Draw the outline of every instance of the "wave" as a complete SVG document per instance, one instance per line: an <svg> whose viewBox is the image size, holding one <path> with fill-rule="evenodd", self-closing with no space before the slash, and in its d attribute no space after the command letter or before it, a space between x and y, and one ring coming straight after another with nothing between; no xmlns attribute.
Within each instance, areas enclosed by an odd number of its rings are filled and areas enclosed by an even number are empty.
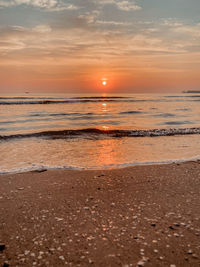
<svg viewBox="0 0 200 267"><path fill-rule="evenodd" d="M35 101L34 100L30 101L0 101L0 105L28 105L33 104L31 105L38 104L57 104L70 103L74 103L72 102L76 103L75 101L65 100L57 101L59 100L39 100Z"/></svg>
<svg viewBox="0 0 200 267"><path fill-rule="evenodd" d="M51 170L72 170L76 171L89 170L96 170L119 169L131 167L136 166L143 166L162 165L175 164L179 164L187 162L198 162L200 161L200 157L196 155L196 157L178 159L155 161L147 161L135 162L125 163L115 164L111 164L100 166L87 166L83 167L77 166L65 166L67 165L62 166L58 165L59 166L39 165L29 166L25 167L13 168L5 170L0 169L0 175L10 174L23 173L31 172L35 173L39 173Z"/></svg>
<svg viewBox="0 0 200 267"><path fill-rule="evenodd" d="M68 104L87 103L103 103L108 102L113 103L111 102L118 103L144 103L148 102L155 103L177 102L199 102L200 100L200 99L175 99L174 101L165 99L133 99L125 98L127 99L121 98L92 98L94 99L88 98L70 98L72 99L64 100L38 100L16 101L0 101L0 105L39 105L58 104Z"/></svg>
<svg viewBox="0 0 200 267"><path fill-rule="evenodd" d="M109 99L105 98L107 99L85 99L63 100L57 101L59 100L48 100L30 101L0 101L0 105L37 105L46 104L44 105L51 104L68 104L85 103L90 103L113 102L136 102L136 100L131 100ZM140 103L142 101L141 99Z"/></svg>
<svg viewBox="0 0 200 267"><path fill-rule="evenodd" d="M131 114L140 114L144 112L138 111L124 111L126 112L121 112L118 114L128 114L126 115Z"/></svg>
<svg viewBox="0 0 200 267"><path fill-rule="evenodd" d="M61 99L63 98L48 97L22 97L19 96L15 97L0 97L0 99L5 100L24 100L39 99L47 100L50 99Z"/></svg>
<svg viewBox="0 0 200 267"><path fill-rule="evenodd" d="M163 123L166 125L179 125L190 124L194 124L194 122L190 121L168 121Z"/></svg>
<svg viewBox="0 0 200 267"><path fill-rule="evenodd" d="M92 112L84 113L74 112L70 112L72 113L47 113L41 114L35 113L28 116L33 117L55 117L70 116L86 116L93 115L97 115L97 114Z"/></svg>
<svg viewBox="0 0 200 267"><path fill-rule="evenodd" d="M92 97L73 97L70 99L87 99L85 100L90 99L130 99L130 97L126 97L116 96L96 96ZM133 98L132 96L131 98Z"/></svg>
<svg viewBox="0 0 200 267"><path fill-rule="evenodd" d="M199 98L200 96L200 95L172 95L174 96L170 95L172 96L165 96L165 98Z"/></svg>
<svg viewBox="0 0 200 267"><path fill-rule="evenodd" d="M47 131L32 133L23 134L5 135L0 135L0 141L2 141L20 138L41 138L56 139L79 138L96 139L108 137L114 138L131 137L153 137L166 136L185 135L189 135L200 134L200 127L196 128L192 128L174 129L163 129L141 130L103 130L95 128L91 128L75 130L65 130L51 131Z"/></svg>
<svg viewBox="0 0 200 267"><path fill-rule="evenodd" d="M75 99L81 100L81 99L85 100L92 99L128 99L133 98L135 97L130 97L114 96L96 96L92 97L93 96L89 97L71 97L66 99L73 99L77 100ZM62 97L58 98L60 97L29 97L19 96L13 97L9 97L5 96L7 97L0 97L0 99L7 100L11 100L20 99L24 100L24 99L28 100L35 99L41 99L45 100L52 99L63 99Z"/></svg>
<svg viewBox="0 0 200 267"><path fill-rule="evenodd" d="M172 101L162 100L158 100L154 99L150 100L142 99L118 99L106 98L102 98L100 99L80 99L62 100L50 100L24 101L0 101L0 105L37 105L60 104L68 104L87 103L103 103L107 102L124 103L135 103L154 102L170 102ZM196 99L195 101L197 101Z"/></svg>
<svg viewBox="0 0 200 267"><path fill-rule="evenodd" d="M177 115L176 114L168 113L157 113L159 114L154 114L153 117L158 117L165 118L172 117L176 117Z"/></svg>

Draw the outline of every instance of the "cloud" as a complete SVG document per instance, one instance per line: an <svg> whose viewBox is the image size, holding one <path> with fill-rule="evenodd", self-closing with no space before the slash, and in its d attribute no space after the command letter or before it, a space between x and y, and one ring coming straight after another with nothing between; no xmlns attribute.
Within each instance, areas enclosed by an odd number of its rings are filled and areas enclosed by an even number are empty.
<svg viewBox="0 0 200 267"><path fill-rule="evenodd" d="M125 62L131 69L151 66L155 66L159 60L164 66L167 59L166 67L178 68L180 62L186 62L189 57L193 63L195 59L193 55L200 55L200 50L199 46L200 36L198 35L200 24L185 24L180 21L154 21L133 23L129 21L119 21L101 16L97 10L80 15L76 14L70 15L62 14L65 19L64 25L57 27L54 24L50 23L36 25L30 28L19 26L0 26L0 65L7 64L11 64L34 65L38 64L49 66L54 65L72 67L80 69L80 66L91 66L123 65ZM74 27L72 20L78 19L81 24Z"/></svg>
<svg viewBox="0 0 200 267"><path fill-rule="evenodd" d="M51 27L48 25L37 25L37 26L33 28L33 31L40 33L48 33L52 31Z"/></svg>
<svg viewBox="0 0 200 267"><path fill-rule="evenodd" d="M125 1L120 1L115 3L117 5L118 9L124 10L124 11L139 10L142 8L133 2Z"/></svg>
<svg viewBox="0 0 200 267"><path fill-rule="evenodd" d="M65 3L61 0L0 0L0 8L10 7L24 5L30 6L43 9L50 11L54 11L69 10L74 10L78 9L78 7L74 5L69 3Z"/></svg>
<svg viewBox="0 0 200 267"><path fill-rule="evenodd" d="M36 60L46 60L46 57L53 60L54 64L57 62L70 61L70 59L74 62L96 62L102 59L107 59L108 62L122 58L125 60L129 61L135 56L144 55L147 57L156 54L171 54L184 52L184 47L180 47L175 43L171 44L160 37L154 37L148 34L135 33L115 31L110 31L107 29L97 28L92 31L84 28L66 29L55 29L45 24L43 25L38 25L32 28L18 27L14 27L0 28L1 41L0 46L0 59L2 55L8 59L20 58L27 62L26 59L31 59L30 63ZM111 21L105 21L97 20L95 24L104 25L114 25L119 22ZM123 22L119 25L123 26Z"/></svg>
<svg viewBox="0 0 200 267"><path fill-rule="evenodd" d="M171 31L178 32L176 33L190 34L196 36L200 36L200 23L196 23L191 24L187 23L184 23L180 21L171 19L166 19L168 20L164 20L162 24L160 24L166 27Z"/></svg>
<svg viewBox="0 0 200 267"><path fill-rule="evenodd" d="M99 10L94 10L90 12L87 12L84 14L79 15L78 18L78 19L82 19L84 21L88 24L94 23L96 18L99 16L100 12Z"/></svg>
<svg viewBox="0 0 200 267"><path fill-rule="evenodd" d="M104 25L119 26L128 26L132 24L128 22L111 21L99 20L98 20L97 19L95 23L100 25Z"/></svg>
<svg viewBox="0 0 200 267"><path fill-rule="evenodd" d="M136 1L132 0L122 0L124 1L116 0L104 0L98 1L100 0L95 0L95 3L99 5L112 5L112 4L116 6L119 10L128 11L134 11L142 9L142 7L137 4Z"/></svg>

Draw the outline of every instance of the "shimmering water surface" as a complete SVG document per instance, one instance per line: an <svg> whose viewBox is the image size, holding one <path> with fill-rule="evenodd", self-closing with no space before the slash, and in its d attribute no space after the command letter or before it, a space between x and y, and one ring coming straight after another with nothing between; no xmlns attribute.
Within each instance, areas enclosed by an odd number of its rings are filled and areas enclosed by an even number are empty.
<svg viewBox="0 0 200 267"><path fill-rule="evenodd" d="M200 157L200 94L179 94L169 95L141 94L130 95L126 94L88 95L63 95L59 94L37 95L23 94L25 95L0 95L0 173L13 172L42 168L105 168L125 166L146 163L166 162L176 160L184 160Z"/></svg>

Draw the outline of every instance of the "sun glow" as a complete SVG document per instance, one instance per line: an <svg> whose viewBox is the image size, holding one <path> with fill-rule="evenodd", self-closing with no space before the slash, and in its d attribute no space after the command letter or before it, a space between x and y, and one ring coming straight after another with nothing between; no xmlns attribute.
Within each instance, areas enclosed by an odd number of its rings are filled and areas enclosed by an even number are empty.
<svg viewBox="0 0 200 267"><path fill-rule="evenodd" d="M103 78L102 81L102 85L105 86L107 85L107 78Z"/></svg>

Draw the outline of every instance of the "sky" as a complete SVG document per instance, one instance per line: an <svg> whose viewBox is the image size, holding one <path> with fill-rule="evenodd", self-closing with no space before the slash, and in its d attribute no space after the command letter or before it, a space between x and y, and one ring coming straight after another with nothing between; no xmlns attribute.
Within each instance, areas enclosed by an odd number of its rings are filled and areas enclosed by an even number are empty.
<svg viewBox="0 0 200 267"><path fill-rule="evenodd" d="M167 92L171 93L186 90L200 90L200 0L194 0L78 0L0 0L0 93L11 92L49 92L53 93L60 92L78 93L89 92L123 92L134 93ZM103 79L107 81L107 85L102 84Z"/></svg>

